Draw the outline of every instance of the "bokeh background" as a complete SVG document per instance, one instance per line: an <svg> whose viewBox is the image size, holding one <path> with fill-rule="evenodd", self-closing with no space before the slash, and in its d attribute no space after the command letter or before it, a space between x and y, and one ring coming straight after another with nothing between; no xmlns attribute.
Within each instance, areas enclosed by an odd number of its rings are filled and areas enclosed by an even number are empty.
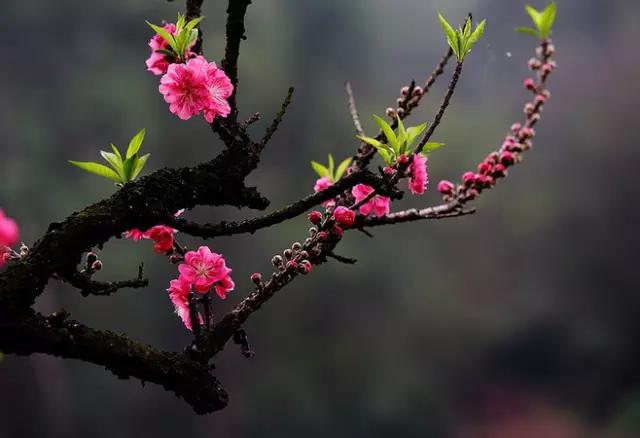
<svg viewBox="0 0 640 438"><path fill-rule="evenodd" d="M38 355L27 357L5 356L0 365L0 437L137 436L304 437L640 437L640 300L638 274L640 196L635 183L640 152L637 140L639 63L637 55L640 3L624 0L560 0L555 39L559 68L549 84L554 96L544 113L535 148L507 179L480 199L476 216L376 229L374 241L354 232L340 247L341 254L359 259L355 267L330 262L284 290L246 325L256 357L246 361L232 345L216 359L217 373L232 397L227 410L203 417L195 416L187 405L156 386L116 378L96 365ZM436 137L448 145L430 159L430 180L454 179L498 145L528 96L521 86L535 41L512 30L527 23L522 1L476 0L256 0L247 17L248 41L242 46L240 102L243 117L259 110L267 121L277 109L289 84L297 87L293 107L249 182L258 185L276 208L309 193L315 178L307 162L324 159L328 151L343 159L356 147L342 84L352 80L366 128L373 131L370 114L383 112L410 79L424 80L446 48L435 14L442 10L453 22L470 12L489 21L486 36L470 57L451 109ZM50 224L115 191L111 184L68 165L67 159L91 160L111 142L122 145L140 128L147 127L146 151L153 153L147 169L195 164L219 152L221 145L202 120L180 121L169 113L157 90L158 79L144 71L150 33L144 21L172 20L184 4L157 0L96 2L23 0L4 3L0 21L0 207L20 222L24 241L31 244ZM176 269L151 251L151 244L116 240L104 248L102 278L131 278L142 260L152 281L148 290L125 290L110 298L85 298L54 280L36 305L45 313L65 307L75 318L96 327L118 331L165 349L181 350L191 337L173 314L165 290ZM248 293L250 272L269 272L271 256L305 235L308 224L303 218L248 236L222 238L208 243L226 256L239 288L216 310L221 313ZM205 1L205 46L208 57L218 60L222 54L225 1ZM188 213L190 218L211 221L255 215L259 212L201 208ZM449 78L444 76L412 120L416 124L432 118ZM433 188L427 195L402 202L420 207L439 200Z"/></svg>

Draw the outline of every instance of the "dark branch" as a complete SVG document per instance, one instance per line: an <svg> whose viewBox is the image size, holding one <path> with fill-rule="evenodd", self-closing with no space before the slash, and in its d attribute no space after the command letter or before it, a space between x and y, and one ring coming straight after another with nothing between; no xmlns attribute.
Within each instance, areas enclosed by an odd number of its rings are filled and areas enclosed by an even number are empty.
<svg viewBox="0 0 640 438"><path fill-rule="evenodd" d="M284 117L286 113L287 109L291 102L294 89L293 87L290 87L278 113L267 130L261 142L264 145L266 145L277 130Z"/></svg>
<svg viewBox="0 0 640 438"><path fill-rule="evenodd" d="M196 413L204 414L222 409L227 405L228 397L217 379L210 374L208 366L191 360L180 354L156 350L150 346L133 341L126 337L107 331L94 330L75 321L66 319L67 315L53 315L47 318L39 314L33 314L9 325L4 319L0 327L0 343L4 352L25 355L36 353L43 353L65 358L77 359L103 366L121 379L134 377L146 382L155 383L174 393L192 406Z"/></svg>
<svg viewBox="0 0 640 438"><path fill-rule="evenodd" d="M204 238L208 238L246 233L252 233L260 229L272 226L298 216L311 208L337 196L359 183L365 183L374 187L380 187L383 179L367 171L363 171L346 176L325 190L308 196L297 202L282 208L262 217L236 222L223 222L216 224L198 224L174 217L170 215L164 219L164 223L188 234Z"/></svg>
<svg viewBox="0 0 640 438"><path fill-rule="evenodd" d="M149 283L149 279L143 278L143 265L141 264L138 270L138 275L135 279L129 280L110 282L105 282L92 280L88 274L75 271L71 275L63 279L79 290L83 296L95 295L100 296L107 296L112 294L123 288L140 288L147 287Z"/></svg>

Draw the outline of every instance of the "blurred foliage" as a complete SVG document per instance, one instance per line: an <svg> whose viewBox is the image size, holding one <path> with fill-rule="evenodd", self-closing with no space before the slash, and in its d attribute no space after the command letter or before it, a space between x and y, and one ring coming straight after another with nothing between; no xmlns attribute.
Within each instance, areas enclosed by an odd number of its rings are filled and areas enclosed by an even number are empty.
<svg viewBox="0 0 640 438"><path fill-rule="evenodd" d="M458 219L375 230L375 241L360 235L349 236L339 253L359 259L355 267L329 263L282 292L246 326L256 357L247 362L233 345L218 359L216 371L232 398L226 411L196 418L186 405L156 386L118 380L96 366L37 355L29 358L6 356L0 365L0 437L138 436L141 426L148 435L285 436L475 436L613 436L639 436L638 414L640 351L634 336L640 327L637 267L640 213L635 165L640 157L633 128L637 116L640 63L633 55L639 34L640 3L624 1L560 0L554 38L559 68L550 81L553 97L545 110L535 148L507 179L478 202L479 214ZM337 1L256 0L250 8L240 66L240 107L244 118L260 110L264 119L252 129L263 130L290 85L298 87L291 110L249 183L258 184L276 207L309 193L316 179L307 162L330 152L344 158L356 147L342 82L351 80L367 133L376 130L370 116L392 104L402 84L425 78L447 47L436 16L439 10L454 23L470 12L488 19L486 33L469 58L451 108L436 137L448 145L430 160L431 182L455 178L498 145L528 95L521 87L534 41L512 31L526 20L524 1L472 0ZM203 120L181 121L170 114L157 89L158 79L145 71L150 23L174 17L184 5L157 0L96 2L23 0L4 4L0 17L1 107L0 206L21 223L24 241L31 244L51 223L113 192L113 186L69 166L66 159L94 160L97 148L147 126L146 151L154 154L147 170L198 163L221 149ZM173 312L164 290L175 269L153 253L148 242L113 241L104 248L102 278L130 278L142 259L152 279L149 289L87 299L53 280L37 305L44 312L66 307L77 320L179 351L190 339ZM215 309L220 315L249 290L249 273L268 272L271 255L304 236L308 225L303 218L252 235L217 239L209 244L226 256L239 289ZM203 29L207 56L219 60L224 46L224 2L205 2ZM192 219L214 221L260 214L247 211L200 208L187 214ZM410 123L431 119L449 79L443 77ZM399 205L421 206L439 199L433 188L423 198L409 197Z"/></svg>

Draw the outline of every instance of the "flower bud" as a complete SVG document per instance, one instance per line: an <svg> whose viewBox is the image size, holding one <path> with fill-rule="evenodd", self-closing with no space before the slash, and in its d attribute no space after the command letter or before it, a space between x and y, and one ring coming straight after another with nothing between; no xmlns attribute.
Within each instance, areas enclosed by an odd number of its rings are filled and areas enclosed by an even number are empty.
<svg viewBox="0 0 640 438"><path fill-rule="evenodd" d="M423 95L424 93L424 89L420 86L416 86L413 91L412 93L412 97L419 97Z"/></svg>
<svg viewBox="0 0 640 438"><path fill-rule="evenodd" d="M546 102L547 98L542 94L537 94L535 98L535 102L538 104L543 104Z"/></svg>
<svg viewBox="0 0 640 438"><path fill-rule="evenodd" d="M542 67L542 72L545 74L550 74L555 68L555 63L551 62L547 62L549 63L545 63Z"/></svg>
<svg viewBox="0 0 640 438"><path fill-rule="evenodd" d="M409 91L409 86L403 86L400 90L400 95L405 96L407 96Z"/></svg>
<svg viewBox="0 0 640 438"><path fill-rule="evenodd" d="M337 225L333 225L335 226L332 229L333 234L334 234L339 237L342 237L344 233L343 228Z"/></svg>
<svg viewBox="0 0 640 438"><path fill-rule="evenodd" d="M285 249L283 252L284 257L286 260L291 259L292 255L293 255L293 251L290 249Z"/></svg>
<svg viewBox="0 0 640 438"><path fill-rule="evenodd" d="M524 108L524 113L528 115L529 115L533 114L535 110L535 106L531 103L527 103Z"/></svg>
<svg viewBox="0 0 640 438"><path fill-rule="evenodd" d="M404 98L397 98L396 102L399 107L401 107L404 103Z"/></svg>
<svg viewBox="0 0 640 438"><path fill-rule="evenodd" d="M317 234L318 230L316 227L310 227L308 231L310 236L315 236L313 235Z"/></svg>
<svg viewBox="0 0 640 438"><path fill-rule="evenodd" d="M537 58L532 58L528 61L528 65L530 69L535 71L536 70L540 69L542 64Z"/></svg>
<svg viewBox="0 0 640 438"><path fill-rule="evenodd" d="M251 276L251 281L257 286L261 286L262 284L262 277L261 273L253 273Z"/></svg>
<svg viewBox="0 0 640 438"><path fill-rule="evenodd" d="M500 156L500 162L506 166L509 166L514 164L515 162L515 158L514 154L508 151L504 151Z"/></svg>
<svg viewBox="0 0 640 438"><path fill-rule="evenodd" d="M308 252L303 250L299 253L299 257L301 260L305 260L309 258L309 254Z"/></svg>
<svg viewBox="0 0 640 438"><path fill-rule="evenodd" d="M299 271L304 274L307 274L311 272L312 267L311 263L307 260L301 262L299 267Z"/></svg>
<svg viewBox="0 0 640 438"><path fill-rule="evenodd" d="M308 215L308 220L309 218L310 222L317 225L321 223L323 215L320 211L314 210L315 211L311 211Z"/></svg>
<svg viewBox="0 0 640 438"><path fill-rule="evenodd" d="M447 195L452 193L455 187L455 186L452 182L445 180L443 180L439 182L437 186L437 190L442 194L443 194Z"/></svg>
<svg viewBox="0 0 640 438"><path fill-rule="evenodd" d="M511 132L515 135L517 135L522 127L522 124L520 123L513 123L511 127Z"/></svg>
<svg viewBox="0 0 640 438"><path fill-rule="evenodd" d="M478 172L481 174L486 174L490 172L492 168L492 165L486 162L483 162L478 165Z"/></svg>
<svg viewBox="0 0 640 438"><path fill-rule="evenodd" d="M325 240L328 236L328 233L325 231L320 231L318 234L318 238L321 240Z"/></svg>
<svg viewBox="0 0 640 438"><path fill-rule="evenodd" d="M271 261L272 263L275 267L279 267L282 266L283 262L283 260L282 256L278 255L277 255L273 257Z"/></svg>
<svg viewBox="0 0 640 438"><path fill-rule="evenodd" d="M391 176L395 174L396 172L396 171L393 167L389 166L385 166L383 169L383 172L387 175Z"/></svg>
<svg viewBox="0 0 640 438"><path fill-rule="evenodd" d="M402 118L404 116L405 112L405 110L404 109L399 107L399 108L396 109L396 113L398 117Z"/></svg>
<svg viewBox="0 0 640 438"><path fill-rule="evenodd" d="M524 139L531 138L535 136L535 130L532 128L528 127L524 127L521 131L520 134L522 139Z"/></svg>
<svg viewBox="0 0 640 438"><path fill-rule="evenodd" d="M102 262L99 260L95 260L91 265L91 270L92 272L96 272L101 270L103 266Z"/></svg>
<svg viewBox="0 0 640 438"><path fill-rule="evenodd" d="M494 171L493 176L496 177L501 177L505 175L506 168L503 164L499 163L494 167Z"/></svg>
<svg viewBox="0 0 640 438"><path fill-rule="evenodd" d="M407 155L406 154L402 154L398 159L398 162L401 164L405 164L409 162L409 159Z"/></svg>
<svg viewBox="0 0 640 438"><path fill-rule="evenodd" d="M338 206L334 212L334 217L337 223L344 228L348 228L352 226L355 221L356 216L355 212L344 206Z"/></svg>
<svg viewBox="0 0 640 438"><path fill-rule="evenodd" d="M89 252L88 254L87 252L87 264L90 265L98 259L97 255L93 252Z"/></svg>
<svg viewBox="0 0 640 438"><path fill-rule="evenodd" d="M292 250L295 252L297 252L301 250L302 249L302 245L298 242L296 242L292 244Z"/></svg>
<svg viewBox="0 0 640 438"><path fill-rule="evenodd" d="M555 52L555 46L552 44L548 44L547 46L546 44L545 56L550 57L551 55L552 57Z"/></svg>
<svg viewBox="0 0 640 438"><path fill-rule="evenodd" d="M476 181L477 177L475 173L473 172L467 171L469 172L465 172L462 176L463 181L466 185L470 185L474 183Z"/></svg>
<svg viewBox="0 0 640 438"><path fill-rule="evenodd" d="M536 86L534 79L530 78L526 79L525 79L523 83L524 87L528 90L535 90Z"/></svg>
<svg viewBox="0 0 640 438"><path fill-rule="evenodd" d="M395 118L396 116L396 112L393 108L389 107L385 110L386 115L391 118Z"/></svg>
<svg viewBox="0 0 640 438"><path fill-rule="evenodd" d="M297 269L298 267L298 263L294 260L290 260L292 261L287 262L286 267L288 269Z"/></svg>

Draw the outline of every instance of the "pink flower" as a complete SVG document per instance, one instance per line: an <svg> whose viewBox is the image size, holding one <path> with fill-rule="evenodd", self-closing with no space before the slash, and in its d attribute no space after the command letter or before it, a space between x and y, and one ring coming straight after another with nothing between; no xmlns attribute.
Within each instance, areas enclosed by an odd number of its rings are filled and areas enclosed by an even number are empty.
<svg viewBox="0 0 640 438"><path fill-rule="evenodd" d="M415 154L412 162L410 166L411 177L409 181L409 190L414 194L423 194L425 191L428 183L427 164L427 157L421 154Z"/></svg>
<svg viewBox="0 0 640 438"><path fill-rule="evenodd" d="M194 284L195 290L201 293L205 293L209 291L214 283L221 281L231 272L231 269L227 268L223 257L216 253L212 253L209 248L205 246L201 246L197 251L190 251L185 254L185 263L179 265L178 269L181 275L181 280Z"/></svg>
<svg viewBox="0 0 640 438"><path fill-rule="evenodd" d="M208 106L204 110L204 116L207 122L212 123L216 116L225 117L232 111L227 99L232 95L234 87L225 72L217 67L215 63L212 62L208 64L207 74L208 82L208 88L210 95L210 101Z"/></svg>
<svg viewBox="0 0 640 438"><path fill-rule="evenodd" d="M7 254L9 254L9 249L19 242L19 229L17 223L13 219L6 217L2 209L0 209L0 267L7 261Z"/></svg>
<svg viewBox="0 0 640 438"><path fill-rule="evenodd" d="M158 225L153 227L143 234L143 237L154 241L154 249L157 253L161 254L165 254L169 252L173 249L174 244L174 240L173 235L178 231L170 227L162 225Z"/></svg>
<svg viewBox="0 0 640 438"><path fill-rule="evenodd" d="M359 208L360 213L366 216L374 212L379 217L383 216L389 213L390 209L390 198L379 195L375 195L374 197ZM368 185L358 184L352 188L352 193L357 203L368 196L374 189Z"/></svg>
<svg viewBox="0 0 640 438"><path fill-rule="evenodd" d="M170 111L181 119L186 120L195 115L197 115L206 108L211 107L211 93L209 87L208 71L209 67L205 59L202 56L188 60L186 64L173 64L169 65L167 72L161 79L159 89L160 93L164 96L164 100L169 104Z"/></svg>
<svg viewBox="0 0 640 438"><path fill-rule="evenodd" d="M227 292L231 291L235 288L235 284L232 279L228 274L214 286L216 292L219 297L224 300L226 297Z"/></svg>
<svg viewBox="0 0 640 438"><path fill-rule="evenodd" d="M189 308L189 294L191 290L191 284L180 279L170 280L170 286L167 290L169 293L169 297L174 305L176 314L180 317L187 329L192 330L192 326ZM201 315L198 315L199 320L201 325L203 323L203 319Z"/></svg>
<svg viewBox="0 0 640 438"><path fill-rule="evenodd" d="M314 192L317 193L324 190L333 185L333 184L332 180L328 177L320 177L316 182L314 186ZM330 207L336 204L334 200L328 200L321 204L325 207Z"/></svg>
<svg viewBox="0 0 640 438"><path fill-rule="evenodd" d="M145 237L145 233L137 228L134 228L134 229L127 231L122 234L122 237L127 238L129 238L135 241L138 241Z"/></svg>
<svg viewBox="0 0 640 438"><path fill-rule="evenodd" d="M156 75L162 75L166 73L170 64L170 63L165 54L158 52L158 50L169 50L169 45L159 34L155 34L150 40L148 45L151 49L151 54L146 62L147 70ZM171 35L175 35L176 27L174 23L167 23L164 27ZM191 58L195 54L188 49L186 55L187 58Z"/></svg>
<svg viewBox="0 0 640 438"><path fill-rule="evenodd" d="M317 193L326 189L332 185L333 185L333 183L329 177L320 177L316 182L314 186L314 192Z"/></svg>
<svg viewBox="0 0 640 438"><path fill-rule="evenodd" d="M344 228L349 228L354 224L355 220L355 212L344 206L340 206L335 209L334 214L335 219L338 224Z"/></svg>

